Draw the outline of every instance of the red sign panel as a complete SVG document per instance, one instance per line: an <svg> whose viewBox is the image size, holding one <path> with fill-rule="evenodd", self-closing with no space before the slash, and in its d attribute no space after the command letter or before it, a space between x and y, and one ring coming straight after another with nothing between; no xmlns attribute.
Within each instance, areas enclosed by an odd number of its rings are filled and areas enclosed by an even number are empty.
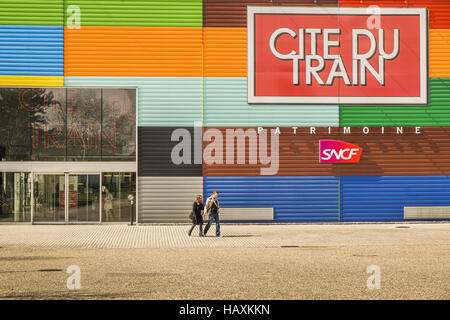
<svg viewBox="0 0 450 320"><path fill-rule="evenodd" d="M254 7L248 6L248 103L308 104L426 104L428 100L428 62L427 41L428 29L426 8L329 8L283 7Z"/></svg>

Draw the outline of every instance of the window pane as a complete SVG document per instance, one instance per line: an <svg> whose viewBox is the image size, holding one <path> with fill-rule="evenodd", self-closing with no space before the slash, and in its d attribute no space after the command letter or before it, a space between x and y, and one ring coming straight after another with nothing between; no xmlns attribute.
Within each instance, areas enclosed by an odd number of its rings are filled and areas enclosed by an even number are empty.
<svg viewBox="0 0 450 320"><path fill-rule="evenodd" d="M32 133L30 123L34 122L37 117L36 112L32 107L28 108L28 103L32 103L32 101L28 101L29 95L25 95L26 101L20 102L20 98L26 93L23 91L31 89L15 88L0 88L0 110L1 114L0 121L0 134L2 138L0 141L0 161L23 161L31 159Z"/></svg>
<svg viewBox="0 0 450 320"><path fill-rule="evenodd" d="M30 173L0 172L0 222L31 222L31 180Z"/></svg>
<svg viewBox="0 0 450 320"><path fill-rule="evenodd" d="M101 136L101 88L67 88L67 121L68 125L67 132L67 161L101 161Z"/></svg>
<svg viewBox="0 0 450 320"><path fill-rule="evenodd" d="M27 102L30 107L27 109L33 109L33 118L31 122L32 138L32 160L47 161L64 161L66 157L65 145L66 127L66 97L64 88L34 88L29 90L24 96Z"/></svg>
<svg viewBox="0 0 450 320"><path fill-rule="evenodd" d="M136 93L135 89L102 89L103 112L102 125L102 159L116 161L134 161L136 154Z"/></svg>
<svg viewBox="0 0 450 320"><path fill-rule="evenodd" d="M128 195L131 194L136 197L136 173L126 173L122 172L120 173L114 172L116 173L103 173L102 182L103 186L102 189L103 193L102 195L103 203L102 222L126 222L130 221L130 213L131 208L130 203L128 200ZM134 219L136 219L136 211L134 214Z"/></svg>

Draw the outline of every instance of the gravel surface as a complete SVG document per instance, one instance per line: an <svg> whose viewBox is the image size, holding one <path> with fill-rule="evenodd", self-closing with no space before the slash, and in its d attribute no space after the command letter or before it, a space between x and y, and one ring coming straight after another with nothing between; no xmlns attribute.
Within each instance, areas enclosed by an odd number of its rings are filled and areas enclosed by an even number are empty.
<svg viewBox="0 0 450 320"><path fill-rule="evenodd" d="M349 226L311 225L265 226L259 229L253 228L252 234L260 240L261 246L244 241L240 245L235 239L249 231L237 226L225 226L228 230L224 237L219 239L212 237L203 240L211 242L218 240L217 246L190 245L188 237L186 247L112 248L88 248L88 243L81 246L72 246L65 239L59 247L57 240L46 246L27 245L19 241L15 246L13 235L5 242L3 230L16 226L0 226L0 299L450 299L450 224L439 224L407 225L411 228L398 228L394 225L384 224L380 225L355 225ZM71 275L65 272L70 265L78 265L81 271L81 289L69 290L66 285L67 278ZM378 265L381 271L381 289L367 289L367 280L371 274L365 272L369 265ZM27 238L32 238L35 226L27 226L28 233ZM279 237L277 247L271 239L278 233ZM223 245L227 241L234 241L232 246Z"/></svg>

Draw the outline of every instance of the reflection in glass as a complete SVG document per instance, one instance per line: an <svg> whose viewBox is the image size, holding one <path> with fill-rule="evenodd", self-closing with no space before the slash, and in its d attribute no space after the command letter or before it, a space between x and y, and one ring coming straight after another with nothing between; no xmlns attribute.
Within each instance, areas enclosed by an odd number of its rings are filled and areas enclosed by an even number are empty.
<svg viewBox="0 0 450 320"><path fill-rule="evenodd" d="M125 161L134 161L136 152L136 112L135 108L136 102L136 93L135 89L102 89L102 102L103 100L102 110L103 114L102 119L102 160Z"/></svg>
<svg viewBox="0 0 450 320"><path fill-rule="evenodd" d="M67 88L67 140L66 144L67 150L67 160L70 161L101 161L101 117L101 90L97 88Z"/></svg>
<svg viewBox="0 0 450 320"><path fill-rule="evenodd" d="M113 88L0 88L0 134L2 138L0 142L0 161L90 161L108 160L113 161L135 161L136 149L136 89Z"/></svg>
<svg viewBox="0 0 450 320"><path fill-rule="evenodd" d="M68 187L69 195L69 222L75 223L78 222L99 222L100 212L100 178L99 174L82 174L78 175L69 175L69 189Z"/></svg>
<svg viewBox="0 0 450 320"><path fill-rule="evenodd" d="M56 222L65 223L65 174L34 174L34 222Z"/></svg>
<svg viewBox="0 0 450 320"><path fill-rule="evenodd" d="M0 172L0 222L31 222L31 173L15 172Z"/></svg>
<svg viewBox="0 0 450 320"><path fill-rule="evenodd" d="M103 185L102 189L103 193L103 203L102 222L125 222L130 221L130 214L131 210L130 203L128 200L128 195L132 194L136 196L136 173L126 173L122 172L120 173L103 173L102 181Z"/></svg>

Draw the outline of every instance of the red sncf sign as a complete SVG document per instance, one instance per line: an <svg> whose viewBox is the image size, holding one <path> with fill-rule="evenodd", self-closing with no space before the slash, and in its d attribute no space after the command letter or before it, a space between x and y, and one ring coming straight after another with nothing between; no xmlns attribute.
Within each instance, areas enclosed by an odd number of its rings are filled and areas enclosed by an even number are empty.
<svg viewBox="0 0 450 320"><path fill-rule="evenodd" d="M428 58L427 45L428 25L426 8L377 8L374 14L366 8L331 8L283 7L256 7L248 6L248 103L306 104L428 104Z"/></svg>

